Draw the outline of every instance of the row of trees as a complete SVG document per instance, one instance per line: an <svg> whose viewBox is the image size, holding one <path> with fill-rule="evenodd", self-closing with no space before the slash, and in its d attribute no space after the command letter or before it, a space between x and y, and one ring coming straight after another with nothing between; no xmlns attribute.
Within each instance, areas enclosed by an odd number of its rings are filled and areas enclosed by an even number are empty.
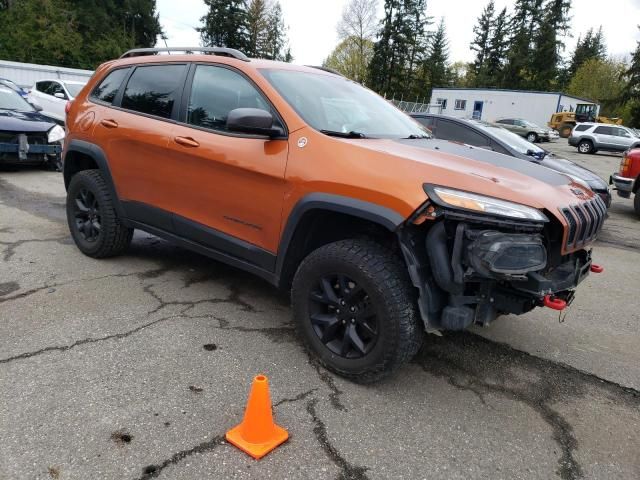
<svg viewBox="0 0 640 480"><path fill-rule="evenodd" d="M574 50L564 59L565 40L569 33L571 0L515 0L512 10L496 10L494 0L489 0L477 21L470 47L475 53L474 61L450 63L445 25L441 21L434 30L432 18L426 14L426 0L385 0L383 16L379 22L376 18L377 0L350 0L338 25L340 43L325 61L326 65L388 97L409 100L429 100L431 88L448 86L553 91L561 90L574 95L592 99L601 104L603 115L623 117L627 123L640 126L640 46L636 49L630 63L607 56L606 42L601 29L591 29L579 36Z"/></svg>
<svg viewBox="0 0 640 480"><path fill-rule="evenodd" d="M71 67L92 69L101 62L121 55L125 50L136 47L150 47L155 45L157 36L162 33L154 0L0 0L0 58L22 62L50 64Z"/></svg>
<svg viewBox="0 0 640 480"><path fill-rule="evenodd" d="M292 57L287 38L287 29L284 22L281 6L277 0L204 0L208 8L207 14L201 18L202 26L197 29L200 34L203 46L220 46L239 49L251 57L292 62Z"/></svg>
<svg viewBox="0 0 640 480"><path fill-rule="evenodd" d="M450 83L451 73L448 67L448 46L444 22L440 22L434 32L430 30L434 20L426 14L427 0L384 0L384 15L381 21L377 23L376 16L377 0L351 0L346 6L338 27L340 43L324 62L325 66L332 68L356 80L389 97L421 97L428 96L431 86Z"/></svg>
<svg viewBox="0 0 640 480"><path fill-rule="evenodd" d="M21 62L47 64L70 67L92 69L102 62L119 56L128 49L139 47L154 47L158 37L163 35L156 6L156 0L0 0L0 58ZM254 57L288 61L292 60L280 3L275 0L205 0L209 12L201 19L202 25L198 29L203 44L237 48Z"/></svg>

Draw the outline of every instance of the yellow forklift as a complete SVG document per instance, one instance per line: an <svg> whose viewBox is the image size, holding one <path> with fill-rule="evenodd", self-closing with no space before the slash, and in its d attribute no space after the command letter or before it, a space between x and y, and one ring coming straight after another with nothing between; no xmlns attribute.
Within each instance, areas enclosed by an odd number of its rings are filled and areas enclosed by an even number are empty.
<svg viewBox="0 0 640 480"><path fill-rule="evenodd" d="M605 123L610 124L621 125L623 121L621 118L612 118L599 116L599 106L594 104L578 104L574 112L559 112L553 114L547 125L551 128L557 130L562 138L568 138L572 130L576 123L589 122Z"/></svg>

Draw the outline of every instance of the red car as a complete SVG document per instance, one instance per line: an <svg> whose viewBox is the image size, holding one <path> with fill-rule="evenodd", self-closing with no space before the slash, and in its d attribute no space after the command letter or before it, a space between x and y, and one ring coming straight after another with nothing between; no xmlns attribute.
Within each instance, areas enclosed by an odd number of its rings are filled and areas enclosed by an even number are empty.
<svg viewBox="0 0 640 480"><path fill-rule="evenodd" d="M614 183L619 196L625 198L630 198L632 193L634 194L634 207L636 212L640 217L640 192L637 191L640 189L640 148L626 151L621 162L619 172L612 175L610 183Z"/></svg>

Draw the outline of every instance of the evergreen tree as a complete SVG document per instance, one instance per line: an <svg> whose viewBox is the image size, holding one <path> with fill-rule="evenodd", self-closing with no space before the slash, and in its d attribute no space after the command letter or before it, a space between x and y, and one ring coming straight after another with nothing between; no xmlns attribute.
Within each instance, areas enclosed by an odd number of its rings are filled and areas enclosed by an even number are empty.
<svg viewBox="0 0 640 480"><path fill-rule="evenodd" d="M508 20L506 6L498 15L493 23L491 36L489 42L489 48L488 57L486 61L486 81L488 86L498 86L502 77L507 55L508 43L507 37L508 31Z"/></svg>
<svg viewBox="0 0 640 480"><path fill-rule="evenodd" d="M265 58L273 60L286 61L286 54L284 50L287 43L286 31L287 29L284 22L280 3L276 1L269 10L267 18L267 33L266 37L267 43L267 48ZM288 55L290 56L290 51L288 51Z"/></svg>
<svg viewBox="0 0 640 480"><path fill-rule="evenodd" d="M502 74L501 85L509 88L527 88L530 77L530 72L532 45L532 39L536 28L540 21L543 0L516 0L513 14L510 19L508 28L509 32L509 45L506 64Z"/></svg>
<svg viewBox="0 0 640 480"><path fill-rule="evenodd" d="M476 51L476 57L473 63L476 82L476 86L489 86L489 81L487 73L488 67L488 62L491 51L492 28L494 27L495 20L494 16L495 12L495 7L494 0L490 0L482 13L473 29L475 36L470 45L471 50Z"/></svg>
<svg viewBox="0 0 640 480"><path fill-rule="evenodd" d="M601 26L595 34L592 28L587 31L584 37L579 36L577 41L576 46L571 58L568 70L568 74L569 78L572 78L583 63L590 59L606 60L606 47L603 35L602 28Z"/></svg>
<svg viewBox="0 0 640 480"><path fill-rule="evenodd" d="M207 13L201 19L203 26L196 29L200 34L203 45L208 46L215 46L233 48L245 51L249 48L249 37L246 2L245 0L203 0L209 9Z"/></svg>
<svg viewBox="0 0 640 480"><path fill-rule="evenodd" d="M426 35L425 28L430 19L425 15L426 0L385 0L384 7L384 14L374 47L372 60L369 66L369 84L374 90L391 97L396 96L411 95L424 92L424 76L420 75L417 67L422 64L425 50Z"/></svg>
<svg viewBox="0 0 640 480"><path fill-rule="evenodd" d="M624 73L624 77L627 81L627 85L623 92L622 99L630 105L630 124L636 128L640 128L640 42L637 42L637 46L632 55L630 66Z"/></svg>
<svg viewBox="0 0 640 480"><path fill-rule="evenodd" d="M268 13L268 5L266 0L250 0L247 11L248 46L245 53L250 57L259 58L264 58L268 49L267 45Z"/></svg>
<svg viewBox="0 0 640 480"><path fill-rule="evenodd" d="M559 67L561 60L561 52L564 48L563 38L569 30L569 12L571 5L571 0L548 0L543 6L543 14L534 20L537 22L533 37L533 49L531 53L531 62L529 68L530 76L527 87L539 90L549 90L556 86L556 82L559 72Z"/></svg>
<svg viewBox="0 0 640 480"><path fill-rule="evenodd" d="M451 77L449 71L448 48L448 41L446 37L446 32L444 19L442 19L433 37L429 50L428 56L425 61L425 65L429 75L431 87L445 87L449 85L451 81Z"/></svg>
<svg viewBox="0 0 640 480"><path fill-rule="evenodd" d="M104 61L120 56L125 50L136 47L151 47L155 45L157 36L162 34L154 0L11 0L0 5L0 57L11 60L92 69Z"/></svg>

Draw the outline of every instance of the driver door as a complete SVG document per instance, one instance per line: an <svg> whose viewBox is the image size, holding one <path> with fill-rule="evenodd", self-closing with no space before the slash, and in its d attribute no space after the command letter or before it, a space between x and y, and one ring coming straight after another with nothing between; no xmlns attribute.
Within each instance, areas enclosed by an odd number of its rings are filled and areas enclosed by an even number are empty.
<svg viewBox="0 0 640 480"><path fill-rule="evenodd" d="M255 246L273 253L277 252L284 192L288 145L287 139L268 139L230 132L226 129L226 119L232 109L247 107L268 110L274 115L274 124L282 126L277 113L257 87L238 71L221 65L200 64L193 65L187 83L180 120L172 129L169 140L172 161L174 201L173 206L175 230L180 234L216 249L227 251L241 258ZM260 264L260 255L246 260Z"/></svg>

